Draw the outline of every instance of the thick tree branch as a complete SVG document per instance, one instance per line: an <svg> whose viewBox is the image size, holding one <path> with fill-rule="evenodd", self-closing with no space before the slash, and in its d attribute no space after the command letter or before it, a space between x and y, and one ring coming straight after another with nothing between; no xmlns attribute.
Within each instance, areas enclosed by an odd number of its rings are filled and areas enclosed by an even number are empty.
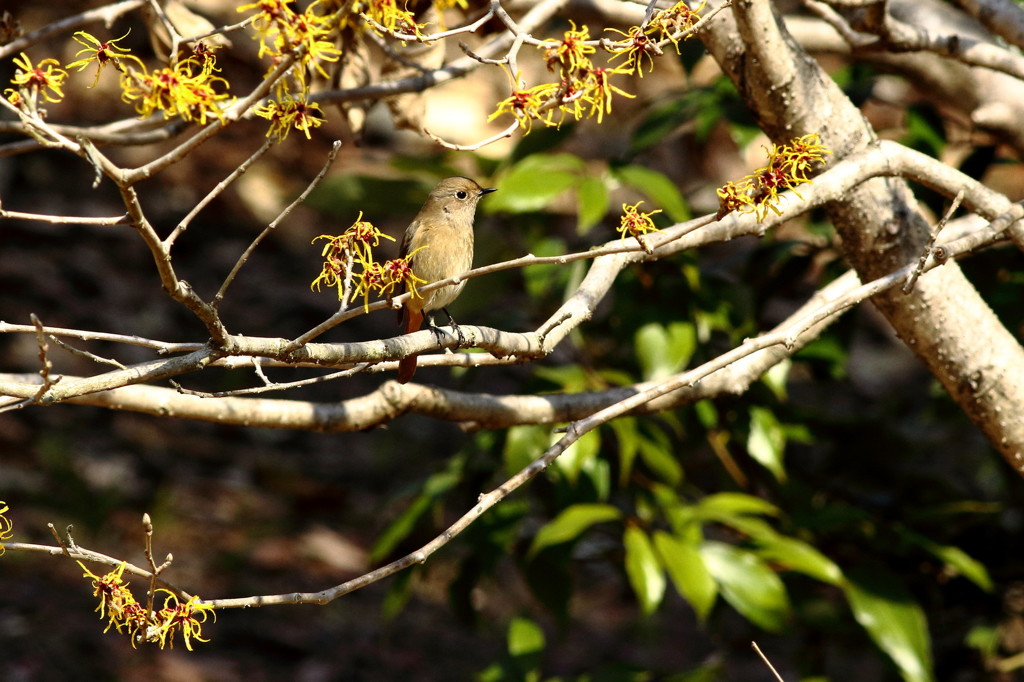
<svg viewBox="0 0 1024 682"><path fill-rule="evenodd" d="M907 345L920 357L958 403L1016 470L1024 472L1024 395L1017 380L1024 372L1024 351L954 264L920 280L910 297L889 291L875 297L874 301ZM737 86L770 137L780 142L800 134L819 133L839 160L873 143L873 135L859 111L787 33L765 0L750 0L734 4L735 23L720 21L711 25L706 44ZM878 179L866 182L827 207L849 257L862 279L875 279L914 261L927 242L928 230L904 182L894 179Z"/></svg>

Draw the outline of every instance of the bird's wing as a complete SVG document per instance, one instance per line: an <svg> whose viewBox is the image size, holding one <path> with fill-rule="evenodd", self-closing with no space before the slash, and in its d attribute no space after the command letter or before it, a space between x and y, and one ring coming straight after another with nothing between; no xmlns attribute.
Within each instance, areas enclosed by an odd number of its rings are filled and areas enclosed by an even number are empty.
<svg viewBox="0 0 1024 682"><path fill-rule="evenodd" d="M418 230L418 219L414 219L405 232L400 248L399 258L403 258L409 254L411 250L411 244Z"/></svg>

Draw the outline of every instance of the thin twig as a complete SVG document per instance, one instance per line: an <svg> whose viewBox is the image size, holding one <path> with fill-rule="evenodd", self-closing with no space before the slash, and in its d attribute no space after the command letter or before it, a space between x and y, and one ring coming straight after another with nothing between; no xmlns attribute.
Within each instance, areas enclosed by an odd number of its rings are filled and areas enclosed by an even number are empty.
<svg viewBox="0 0 1024 682"><path fill-rule="evenodd" d="M459 44L459 48L470 58L483 64L496 65L500 66L508 63L508 56L494 59L484 57L477 54L465 43L460 41Z"/></svg>
<svg viewBox="0 0 1024 682"><path fill-rule="evenodd" d="M151 571L139 567L127 561L77 546L72 541L66 545L58 539L58 546L37 545L32 543L4 542L5 550L48 554L52 556L66 556L71 559L86 561L116 568L124 565L127 573L147 579L151 578ZM157 581L160 587L167 589L185 601L191 598L191 594L162 578ZM48 524L52 531L52 524Z"/></svg>
<svg viewBox="0 0 1024 682"><path fill-rule="evenodd" d="M757 643L752 641L751 645L754 650L762 660L772 673L778 682L784 682L784 680L771 663L759 647Z"/></svg>
<svg viewBox="0 0 1024 682"><path fill-rule="evenodd" d="M853 29L844 17L830 5L818 0L801 0L806 9L817 16L835 29L846 42L853 48L863 48L879 41L878 36L860 33Z"/></svg>
<svg viewBox="0 0 1024 682"><path fill-rule="evenodd" d="M65 350L74 355L84 357L97 363L116 367L120 369L125 369L125 365L118 361L111 358L106 358L76 347L69 344L54 336L48 336L48 338Z"/></svg>
<svg viewBox="0 0 1024 682"><path fill-rule="evenodd" d="M186 389L173 381L169 382L182 394L205 398L221 398L260 394L270 392L286 390L318 384L349 377L362 372L376 363L366 362L345 370L303 380L283 383L273 382L266 378L267 384L263 386L219 392L205 392Z"/></svg>
<svg viewBox="0 0 1024 682"><path fill-rule="evenodd" d="M199 212L236 180L249 169L251 165L265 154L274 143L274 138L267 138L261 146L247 159L243 162L223 180L219 183L183 218L172 232L164 241L165 248L170 251L175 241L187 228Z"/></svg>
<svg viewBox="0 0 1024 682"><path fill-rule="evenodd" d="M136 188L123 182L117 182L122 201L128 211L132 225L140 235L149 250L164 290L172 299L185 307L204 325L213 343L218 347L223 347L229 337L229 333L215 308L197 294L188 282L179 278L174 267L173 260L156 231L145 215Z"/></svg>
<svg viewBox="0 0 1024 682"><path fill-rule="evenodd" d="M645 29L649 23L657 9L658 0L650 0L645 11L644 17L642 22L640 25L640 29Z"/></svg>
<svg viewBox="0 0 1024 682"><path fill-rule="evenodd" d="M55 380L51 378L50 373L53 367L52 362L48 359L49 346L43 326L38 317L33 313L29 316L35 327L39 351L38 356L40 363L39 373L42 378L42 382L32 401L39 404L43 397L52 386L62 379L58 376Z"/></svg>
<svg viewBox="0 0 1024 682"><path fill-rule="evenodd" d="M0 407L0 414L13 411L18 410L33 404L32 399L15 399L1 404Z"/></svg>
<svg viewBox="0 0 1024 682"><path fill-rule="evenodd" d="M510 137L521 126L517 118L508 128L490 137L475 143L463 145L449 142L443 139L426 128L422 128L424 133L440 145L448 149L462 151L474 151L491 144L499 140Z"/></svg>
<svg viewBox="0 0 1024 682"><path fill-rule="evenodd" d="M127 335L44 326L43 331L49 336L61 336L79 339L85 341L102 341L149 348L154 349L163 354L195 351L203 347L203 343L173 343L160 341L132 335ZM7 333L34 333L36 330L35 326L12 324L0 321L0 334Z"/></svg>
<svg viewBox="0 0 1024 682"><path fill-rule="evenodd" d="M109 217L64 216L60 216L10 211L0 209L0 218L25 220L58 224L74 224L104 226L110 226L128 224L128 218L127 214Z"/></svg>
<svg viewBox="0 0 1024 682"><path fill-rule="evenodd" d="M71 558L69 550L67 546L57 531L55 525L52 523L47 523L48 528L66 557ZM70 532L70 525L69 530Z"/></svg>
<svg viewBox="0 0 1024 682"><path fill-rule="evenodd" d="M494 16L493 7L478 19L463 26L424 36L420 35L402 33L389 29L364 13L360 16L365 22L377 31L404 42L428 43L464 33L472 33L485 24Z"/></svg>
<svg viewBox="0 0 1024 682"><path fill-rule="evenodd" d="M144 553L150 568L150 579L149 588L147 591L147 612L151 621L154 610L154 605L156 588L156 583L159 571L154 559L152 549L152 543L153 527L151 519L148 513L144 513L142 522L144 533Z"/></svg>
<svg viewBox="0 0 1024 682"><path fill-rule="evenodd" d="M933 253L933 249L940 232L958 209L965 195L966 188L962 188L955 196L950 207L932 231L928 243L919 258L918 264L910 274L902 288L903 294L908 294L912 291L917 280L923 272L929 257Z"/></svg>
<svg viewBox="0 0 1024 682"><path fill-rule="evenodd" d="M218 27L206 32L183 38L183 42L188 43L198 42L215 35L221 35L240 30L251 24L253 20L257 15L255 14L237 23Z"/></svg>
<svg viewBox="0 0 1024 682"><path fill-rule="evenodd" d="M184 158L200 145L224 128L228 124L237 120L257 102L266 96L280 79L286 76L304 54L306 48L300 47L284 56L274 69L246 96L223 109L221 113L223 120L217 117L192 136L162 156L134 169L121 171L118 176L112 176L119 185L127 186L151 177Z"/></svg>
<svg viewBox="0 0 1024 682"><path fill-rule="evenodd" d="M252 242L241 255L224 281L213 299L212 306L216 310L222 301L228 288L251 255L267 235L271 233L278 225L286 217L300 204L305 200L315 187L319 185L336 158L342 145L341 141L335 141L319 173L313 178L304 191L279 214Z"/></svg>
<svg viewBox="0 0 1024 682"><path fill-rule="evenodd" d="M145 4L147 0L127 0L116 4L90 10L49 24L0 47L0 60L22 51L34 44L55 35L66 33L85 25L98 21L102 21L109 27L116 18L139 8Z"/></svg>

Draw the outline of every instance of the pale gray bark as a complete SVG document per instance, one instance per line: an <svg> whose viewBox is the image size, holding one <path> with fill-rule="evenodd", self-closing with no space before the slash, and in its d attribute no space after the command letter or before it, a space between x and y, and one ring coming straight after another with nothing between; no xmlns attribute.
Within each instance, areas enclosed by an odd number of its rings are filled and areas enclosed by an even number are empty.
<svg viewBox="0 0 1024 682"><path fill-rule="evenodd" d="M962 409L978 425L1016 471L1024 472L1024 392L1020 386L1024 371L1024 349L997 318L983 299L955 264L923 277L910 295L888 290L872 300L907 345L917 354ZM837 160L875 143L874 135L859 111L787 31L768 0L737 0L730 11L711 27L704 38L708 48L738 88L765 131L777 143L808 133L819 133ZM929 230L905 181L893 178L867 181L827 208L849 259L863 280L873 279L916 260L928 240Z"/></svg>

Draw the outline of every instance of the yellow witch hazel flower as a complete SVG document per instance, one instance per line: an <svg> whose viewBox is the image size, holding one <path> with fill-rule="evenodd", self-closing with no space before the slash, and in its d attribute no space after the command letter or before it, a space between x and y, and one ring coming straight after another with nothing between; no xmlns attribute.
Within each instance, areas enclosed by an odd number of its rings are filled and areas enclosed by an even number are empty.
<svg viewBox="0 0 1024 682"><path fill-rule="evenodd" d="M604 115L611 113L613 95L617 94L632 99L636 97L611 84L610 79L612 75L626 75L630 73L627 69L621 68L596 68L591 71L585 83L585 93L582 98L589 101L591 105L588 115L592 117L596 116L598 124L602 123Z"/></svg>
<svg viewBox="0 0 1024 682"><path fill-rule="evenodd" d="M18 68L10 82L18 88L9 88L4 91L9 101L17 105L25 103L35 105L40 95L46 102L55 103L60 102L64 96L62 88L68 75L56 59L47 58L34 65L25 53L21 53L19 57L12 59Z"/></svg>
<svg viewBox="0 0 1024 682"><path fill-rule="evenodd" d="M822 145L818 134L812 133L795 139L784 145L774 145L768 156L768 164L734 183L730 181L717 190L720 206L717 216L721 218L731 212L755 213L759 222L763 221L770 211L778 215L783 215L779 208L780 192L790 190L799 197L795 189L797 185L812 182L806 175L813 165L824 161L824 155L833 153Z"/></svg>
<svg viewBox="0 0 1024 682"><path fill-rule="evenodd" d="M0 556L2 556L6 551L2 543L2 541L11 537L13 533L13 524L6 515L9 510L8 506L4 501L0 500Z"/></svg>
<svg viewBox="0 0 1024 682"><path fill-rule="evenodd" d="M611 62L621 58L625 60L621 67L625 73L636 74L642 78L644 74L643 60L646 56L648 63L648 71L653 71L655 55L661 56L662 52L655 39L650 35L650 29L644 29L639 26L634 26L625 32L612 28L605 30L621 34L623 39L614 43L608 48L612 53Z"/></svg>
<svg viewBox="0 0 1024 682"><path fill-rule="evenodd" d="M172 66L163 68L150 73L145 70L126 69L122 77L122 97L126 102L133 103L141 118L147 118L160 110L166 119L178 116L187 121L194 121L204 126L209 116L224 120L222 111L218 103L229 99L227 91L218 91L217 87L227 87L227 80L212 74L216 70L211 59L201 64L195 57L189 57Z"/></svg>
<svg viewBox="0 0 1024 682"><path fill-rule="evenodd" d="M396 293L405 288L412 292L413 296L418 296L417 285L425 283L425 280L416 276L411 267L411 260L416 253L427 246L419 248L402 258L389 260L383 263L372 263L366 266L357 283L356 295L362 295L364 300L364 312L368 307L369 294L375 291L381 296L389 299Z"/></svg>
<svg viewBox="0 0 1024 682"><path fill-rule="evenodd" d="M639 212L639 206L645 202L641 201L633 205L622 204L623 213L617 230L621 235L622 241L628 236L635 237L642 248L650 254L651 250L643 237L647 233L658 230L653 221L651 216L663 212L659 209L648 212Z"/></svg>
<svg viewBox="0 0 1024 682"><path fill-rule="evenodd" d="M186 603L181 603L177 596L167 590L161 589L156 591L166 593L164 605L153 617L154 624L147 630L146 641L158 642L161 649L168 645L173 650L175 634L180 633L187 649L192 652L192 641L209 642L210 640L202 637L202 625L210 614L217 616L212 605L201 603L198 597L192 596Z"/></svg>
<svg viewBox="0 0 1024 682"><path fill-rule="evenodd" d="M303 95L296 99L284 92L279 100L272 100L253 110L256 115L268 119L271 123L266 135L268 137L276 137L278 142L284 141L292 129L301 130L307 139L311 139L309 129L318 127L324 123L323 112L317 103L308 103Z"/></svg>
<svg viewBox="0 0 1024 682"><path fill-rule="evenodd" d="M707 2L703 2L696 8L691 10L684 0L679 0L673 6L655 13L647 28L647 33L651 35L656 33L660 34L660 40L668 40L672 42L678 53L678 34L689 30L701 19L700 14ZM692 33L685 35L686 40L693 37Z"/></svg>
<svg viewBox="0 0 1024 682"><path fill-rule="evenodd" d="M236 11L243 12L256 9L256 14L252 17L251 25L261 42L259 57L269 54L273 56L278 56L293 47L293 42L288 37L291 32L291 27L295 20L296 13L292 7L293 0L259 0L259 1L239 6Z"/></svg>
<svg viewBox="0 0 1024 682"><path fill-rule="evenodd" d="M537 120L548 126L556 125L552 118L554 111L549 105L549 101L559 90L559 85L555 83L545 83L525 90L519 89L514 90L510 96L498 103L497 110L488 117L488 122L504 114L510 114L519 122L520 126L525 132L529 132L532 127L532 121Z"/></svg>
<svg viewBox="0 0 1024 682"><path fill-rule="evenodd" d="M118 71L122 72L126 69L122 64L122 60L131 60L137 68L143 68L142 62L136 57L130 54L129 50L118 45L117 42L127 37L130 33L125 33L122 37L103 42L86 31L78 31L73 36L75 41L84 46L75 56L80 58L66 65L67 70L77 68L79 72L83 70L93 63L98 65L95 78L90 88L95 86L104 67L111 64Z"/></svg>
<svg viewBox="0 0 1024 682"><path fill-rule="evenodd" d="M552 46L547 43L542 43L540 47L544 50L544 57L549 70L553 71L557 70L561 73L563 78L573 78L576 73L588 71L593 67L589 56L597 51L593 45L587 44L590 39L589 28L585 25L577 30L575 23L570 20L571 29L565 32L562 40Z"/></svg>
<svg viewBox="0 0 1024 682"><path fill-rule="evenodd" d="M400 8L396 0L368 0L368 6L362 11L363 16L382 26L388 31L394 33L401 33L418 37L422 36L421 27L417 22L413 13L404 8Z"/></svg>
<svg viewBox="0 0 1024 682"><path fill-rule="evenodd" d="M137 605L135 598L122 578L126 565L125 561L116 569L102 576L94 574L80 562L77 562L84 572L83 576L92 580L94 591L93 595L101 600L95 611L100 613L100 619L108 618L108 623L104 633L114 626L119 633L128 620L128 616L132 611L132 605Z"/></svg>
<svg viewBox="0 0 1024 682"><path fill-rule="evenodd" d="M261 0L238 7L239 12L256 11L252 18L251 25L260 41L259 58L268 55L277 63L284 55L291 53L299 55L300 67L292 72L299 90L305 92L308 88L306 72L311 68L325 78L330 78L320 63L325 62L337 62L341 56L341 51L335 44L333 36L338 27L345 22L345 16L353 11L351 5L336 7L337 3L324 0L316 0L301 13L295 11L293 0Z"/></svg>
<svg viewBox="0 0 1024 682"><path fill-rule="evenodd" d="M364 310L368 308L370 295L375 292L387 299L406 288L416 294L418 285L426 282L412 271L411 260L424 246L403 257L379 263L375 261L373 251L382 238L394 241L392 237L383 233L371 223L363 220L361 211L356 221L342 235L319 235L313 242L323 239L327 241L322 253L324 263L321 272L311 284L311 288L319 290L321 285L336 288L339 301L346 303L346 282L351 288L350 295L354 298L363 297Z"/></svg>
<svg viewBox="0 0 1024 682"><path fill-rule="evenodd" d="M202 635L202 626L211 612L216 617L213 606L202 602L197 596L192 596L186 603L181 603L177 596L162 587L155 592L167 594L160 610L152 612L137 602L122 576L127 564L123 561L118 568L102 576L96 575L79 562L85 577L91 579L95 596L101 600L97 608L101 619L107 618L108 622L105 633L113 626L117 632L130 636L133 648L140 642L158 643L162 650L166 645L173 649L175 636L180 633L188 650L192 651L192 641L209 642Z"/></svg>

